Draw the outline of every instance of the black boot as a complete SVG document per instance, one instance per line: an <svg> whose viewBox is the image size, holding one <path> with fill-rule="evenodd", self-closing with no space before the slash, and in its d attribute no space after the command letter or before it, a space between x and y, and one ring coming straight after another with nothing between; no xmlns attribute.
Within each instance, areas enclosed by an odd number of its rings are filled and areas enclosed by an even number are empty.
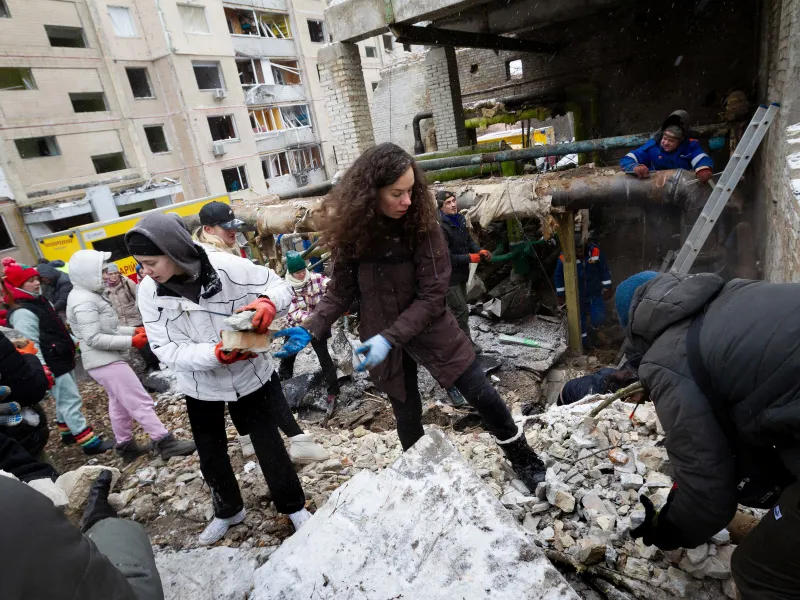
<svg viewBox="0 0 800 600"><path fill-rule="evenodd" d="M90 489L86 508L80 522L81 531L84 533L99 521L108 518L118 518L116 511L108 504L108 497L113 477L112 472L106 469L102 471L95 481Z"/></svg>
<svg viewBox="0 0 800 600"><path fill-rule="evenodd" d="M511 463L513 469L519 478L528 488L533 495L537 485L545 480L546 467L536 454L534 450L529 446L521 428L518 434L509 440L497 442Z"/></svg>
<svg viewBox="0 0 800 600"><path fill-rule="evenodd" d="M133 439L115 446L115 453L122 458L124 464L129 464L138 458L138 457L148 453L150 449L149 446L139 446L136 441Z"/></svg>

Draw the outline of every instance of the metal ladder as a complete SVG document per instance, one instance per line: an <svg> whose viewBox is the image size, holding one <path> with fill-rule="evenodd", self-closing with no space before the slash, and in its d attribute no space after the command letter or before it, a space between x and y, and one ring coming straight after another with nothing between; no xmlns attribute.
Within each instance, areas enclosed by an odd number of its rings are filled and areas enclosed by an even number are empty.
<svg viewBox="0 0 800 600"><path fill-rule="evenodd" d="M753 156L778 112L780 107L779 103L772 103L769 107L762 105L758 108L723 172L715 185L710 183L714 188L669 272L680 274L688 273L716 223Z"/></svg>

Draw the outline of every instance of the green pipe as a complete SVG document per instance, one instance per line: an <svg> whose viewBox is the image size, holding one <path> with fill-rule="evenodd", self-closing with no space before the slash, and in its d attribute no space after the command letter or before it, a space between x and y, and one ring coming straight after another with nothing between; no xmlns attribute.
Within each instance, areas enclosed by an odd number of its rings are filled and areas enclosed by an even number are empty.
<svg viewBox="0 0 800 600"><path fill-rule="evenodd" d="M468 129L477 128L499 123L512 124L522 120L531 119L542 121L548 119L552 114L550 109L542 107L537 107L533 108L528 108L521 111L508 113L499 114L492 117L477 117L466 119L465 126Z"/></svg>
<svg viewBox="0 0 800 600"><path fill-rule="evenodd" d="M444 150L431 152L415 155L415 160L421 160L478 154L486 152L495 152L510 149L510 146L503 140L495 142L489 142L489 143L457 148L448 150Z"/></svg>
<svg viewBox="0 0 800 600"><path fill-rule="evenodd" d="M488 163L480 165L474 165L463 167L456 167L426 172L426 179L428 184L432 184L436 182L443 182L470 178L485 175L505 175L501 169L498 169L498 163ZM502 166L510 163L501 163ZM512 161L511 165L515 165Z"/></svg>

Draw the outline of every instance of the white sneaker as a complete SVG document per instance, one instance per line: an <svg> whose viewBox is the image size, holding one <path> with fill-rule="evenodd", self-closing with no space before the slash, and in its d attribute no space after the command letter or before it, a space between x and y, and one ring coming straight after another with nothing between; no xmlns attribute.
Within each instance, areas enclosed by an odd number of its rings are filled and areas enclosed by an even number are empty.
<svg viewBox="0 0 800 600"><path fill-rule="evenodd" d="M330 456L329 452L320 445L314 442L313 436L309 434L301 434L289 438L290 444L290 448L289 452L291 460L296 463L305 464L327 460Z"/></svg>
<svg viewBox="0 0 800 600"><path fill-rule="evenodd" d="M239 436L238 438L241 448L243 458L248 458L254 456L255 452L254 447L251 440L250 435L245 435L243 436Z"/></svg>
<svg viewBox="0 0 800 600"><path fill-rule="evenodd" d="M202 546L213 544L222 538L230 527L240 523L245 519L246 513L244 508L233 516L229 518L214 518L204 530L199 537L199 542Z"/></svg>
<svg viewBox="0 0 800 600"><path fill-rule="evenodd" d="M312 517L312 514L304 508L296 512L289 515L289 517L292 522L294 526L296 531L299 531L302 526Z"/></svg>

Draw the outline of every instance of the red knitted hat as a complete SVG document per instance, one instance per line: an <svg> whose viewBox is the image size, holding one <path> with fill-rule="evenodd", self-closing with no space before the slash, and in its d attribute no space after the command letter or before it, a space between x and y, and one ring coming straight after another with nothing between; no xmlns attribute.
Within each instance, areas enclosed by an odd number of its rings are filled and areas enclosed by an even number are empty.
<svg viewBox="0 0 800 600"><path fill-rule="evenodd" d="M36 269L27 265L17 263L13 258L9 257L2 258L2 264L4 269L5 279L13 286L18 288L31 278L39 275Z"/></svg>

